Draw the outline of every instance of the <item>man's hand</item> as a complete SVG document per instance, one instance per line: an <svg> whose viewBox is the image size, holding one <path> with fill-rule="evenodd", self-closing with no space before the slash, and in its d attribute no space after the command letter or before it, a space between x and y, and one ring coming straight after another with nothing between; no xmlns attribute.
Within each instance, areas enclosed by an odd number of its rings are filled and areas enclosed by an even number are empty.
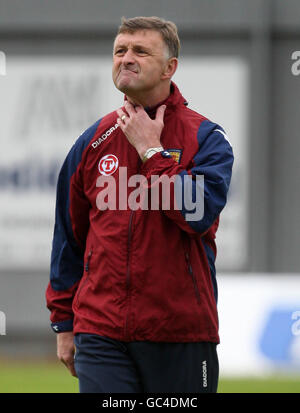
<svg viewBox="0 0 300 413"><path fill-rule="evenodd" d="M59 360L63 362L69 370L73 376L77 377L77 375L74 366L74 356L75 352L74 339L73 332L66 332L58 333L57 336L57 356Z"/></svg>
<svg viewBox="0 0 300 413"><path fill-rule="evenodd" d="M126 101L124 105L127 113L125 113L122 109L118 109L117 112L119 116L117 122L129 141L135 148L142 160L145 153L148 148L162 146L160 142L161 133L164 126L164 122L163 120L166 107L164 104L157 109L156 117L153 121L148 115L142 106L138 106L134 107L130 102Z"/></svg>

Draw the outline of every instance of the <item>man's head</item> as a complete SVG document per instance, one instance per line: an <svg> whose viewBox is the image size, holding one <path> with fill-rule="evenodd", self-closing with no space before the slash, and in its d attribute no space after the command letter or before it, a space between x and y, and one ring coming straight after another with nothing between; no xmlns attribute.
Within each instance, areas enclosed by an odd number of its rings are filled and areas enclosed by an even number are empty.
<svg viewBox="0 0 300 413"><path fill-rule="evenodd" d="M113 53L113 80L117 88L124 93L138 98L148 94L153 94L159 96L159 90L165 91L169 87L171 78L176 71L180 46L176 25L172 22L166 21L157 17L137 17L129 19L122 18L122 23L115 39Z"/></svg>

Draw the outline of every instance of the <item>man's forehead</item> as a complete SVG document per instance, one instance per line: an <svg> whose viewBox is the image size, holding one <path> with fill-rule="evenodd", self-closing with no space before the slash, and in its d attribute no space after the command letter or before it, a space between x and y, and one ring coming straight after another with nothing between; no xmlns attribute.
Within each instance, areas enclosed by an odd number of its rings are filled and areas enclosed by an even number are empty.
<svg viewBox="0 0 300 413"><path fill-rule="evenodd" d="M146 29L147 30L139 30L132 33L128 32L122 33L117 35L114 42L114 46L120 44L124 45L129 44L134 44L143 45L154 48L163 46L164 43L161 35L158 31Z"/></svg>

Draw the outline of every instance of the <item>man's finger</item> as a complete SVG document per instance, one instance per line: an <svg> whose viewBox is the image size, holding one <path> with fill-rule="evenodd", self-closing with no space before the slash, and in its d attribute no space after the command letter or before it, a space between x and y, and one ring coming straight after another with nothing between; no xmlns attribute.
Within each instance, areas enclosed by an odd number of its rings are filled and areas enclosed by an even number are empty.
<svg viewBox="0 0 300 413"><path fill-rule="evenodd" d="M122 115L123 116L129 117L128 116L122 109L118 109L117 112L118 115L120 119L122 119Z"/></svg>
<svg viewBox="0 0 300 413"><path fill-rule="evenodd" d="M117 118L117 123L123 132L124 132L125 125L123 121L119 118Z"/></svg>
<svg viewBox="0 0 300 413"><path fill-rule="evenodd" d="M62 359L61 360L61 361L68 369L73 376L77 377L77 376L74 365L74 360L72 357L72 360Z"/></svg>
<svg viewBox="0 0 300 413"><path fill-rule="evenodd" d="M77 377L78 377L75 369L74 362L74 361L72 362L67 364L67 366L69 370L72 375L72 376Z"/></svg>
<svg viewBox="0 0 300 413"><path fill-rule="evenodd" d="M164 112L165 114L166 105L164 105L160 106L157 110L155 120L158 120L162 122L163 124Z"/></svg>
<svg viewBox="0 0 300 413"><path fill-rule="evenodd" d="M135 108L136 113L137 112L144 111L144 109L142 105L136 105Z"/></svg>
<svg viewBox="0 0 300 413"><path fill-rule="evenodd" d="M124 103L125 108L129 115L129 117L134 116L132 115L136 114L136 111L134 107L130 102L126 101L125 100L125 105Z"/></svg>

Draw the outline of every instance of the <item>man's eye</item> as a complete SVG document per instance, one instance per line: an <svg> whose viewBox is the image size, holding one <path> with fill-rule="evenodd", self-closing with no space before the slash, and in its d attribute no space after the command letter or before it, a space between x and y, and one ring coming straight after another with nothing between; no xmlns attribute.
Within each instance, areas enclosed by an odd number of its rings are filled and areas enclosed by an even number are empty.
<svg viewBox="0 0 300 413"><path fill-rule="evenodd" d="M120 54L124 52L124 49L117 49L115 52L115 54Z"/></svg>

